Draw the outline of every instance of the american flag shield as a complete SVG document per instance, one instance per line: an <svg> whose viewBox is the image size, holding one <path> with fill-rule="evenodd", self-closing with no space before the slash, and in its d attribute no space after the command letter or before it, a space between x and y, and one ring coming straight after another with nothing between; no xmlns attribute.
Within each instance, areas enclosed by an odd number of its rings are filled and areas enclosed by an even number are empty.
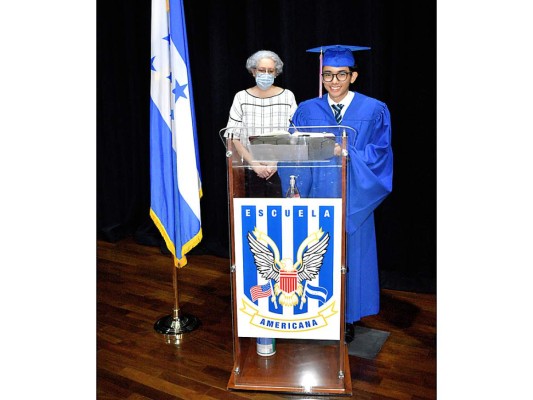
<svg viewBox="0 0 533 400"><path fill-rule="evenodd" d="M234 231L236 278L235 297L239 308L237 316L240 337L270 337L338 340L339 332L341 250L342 200L338 198L316 199L296 199L234 198ZM266 285L269 281L272 289L270 296L259 297L251 295L251 289ZM323 289L324 296L306 296L308 284Z"/></svg>
<svg viewBox="0 0 533 400"><path fill-rule="evenodd" d="M280 271L279 277L280 277L279 281L280 285L279 286L281 291L285 292L286 293L290 293L296 291L297 287L298 279L298 274L296 271L292 272L288 272Z"/></svg>
<svg viewBox="0 0 533 400"><path fill-rule="evenodd" d="M253 301L255 301L260 298L267 297L271 295L271 287L269 283L268 283L264 285L258 285L251 287L250 292Z"/></svg>

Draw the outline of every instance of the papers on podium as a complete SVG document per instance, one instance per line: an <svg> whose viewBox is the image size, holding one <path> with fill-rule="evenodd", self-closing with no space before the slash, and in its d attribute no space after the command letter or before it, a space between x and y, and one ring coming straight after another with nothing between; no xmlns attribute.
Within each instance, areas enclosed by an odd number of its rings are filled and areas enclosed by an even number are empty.
<svg viewBox="0 0 533 400"><path fill-rule="evenodd" d="M255 160L266 161L325 161L331 159L334 155L334 150L336 141L334 133L322 132L298 132L290 133L286 131L273 131L268 135L249 136L249 145L248 149Z"/></svg>

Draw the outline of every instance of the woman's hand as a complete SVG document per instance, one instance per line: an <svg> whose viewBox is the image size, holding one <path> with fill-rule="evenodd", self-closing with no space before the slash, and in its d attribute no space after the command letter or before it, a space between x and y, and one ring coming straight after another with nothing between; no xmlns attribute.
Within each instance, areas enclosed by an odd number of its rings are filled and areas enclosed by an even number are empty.
<svg viewBox="0 0 533 400"><path fill-rule="evenodd" d="M277 164L275 163L261 162L254 161L251 165L252 168L257 175L259 177L267 180L269 179L276 173L277 169Z"/></svg>

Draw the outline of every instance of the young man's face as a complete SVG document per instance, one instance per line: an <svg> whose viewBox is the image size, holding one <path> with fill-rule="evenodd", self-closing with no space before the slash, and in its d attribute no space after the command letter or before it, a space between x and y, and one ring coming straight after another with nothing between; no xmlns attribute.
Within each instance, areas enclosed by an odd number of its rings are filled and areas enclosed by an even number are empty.
<svg viewBox="0 0 533 400"><path fill-rule="evenodd" d="M324 86L332 99L337 103L343 99L349 91L349 85L355 81L357 77L357 72L350 72L349 67L336 67L324 66L322 70L322 77Z"/></svg>

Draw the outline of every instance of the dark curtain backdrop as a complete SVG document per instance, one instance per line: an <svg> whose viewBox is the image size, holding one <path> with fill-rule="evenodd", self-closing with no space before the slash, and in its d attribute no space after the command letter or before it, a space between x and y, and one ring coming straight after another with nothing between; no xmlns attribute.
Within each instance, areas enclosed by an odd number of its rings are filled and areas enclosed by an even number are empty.
<svg viewBox="0 0 533 400"><path fill-rule="evenodd" d="M318 95L318 56L305 50L319 45L340 44L370 46L372 50L355 54L361 69L354 89L388 103L392 118L392 141L394 156L393 192L375 212L381 284L386 288L434 293L436 276L436 1L348 0L343 1L275 0L266 1L244 0L185 0L185 9L204 195L201 202L204 239L192 252L227 256L229 247L226 181L225 150L217 132L226 125L234 94L239 90L253 86L255 82L245 69L245 59L257 50L268 49L277 52L285 63L283 74L277 78L276 84L291 89L299 102ZM149 216L150 198L149 169L150 31L151 4L149 0L98 0L97 5L97 237L109 241L117 241L129 236L141 243L166 248Z"/></svg>

